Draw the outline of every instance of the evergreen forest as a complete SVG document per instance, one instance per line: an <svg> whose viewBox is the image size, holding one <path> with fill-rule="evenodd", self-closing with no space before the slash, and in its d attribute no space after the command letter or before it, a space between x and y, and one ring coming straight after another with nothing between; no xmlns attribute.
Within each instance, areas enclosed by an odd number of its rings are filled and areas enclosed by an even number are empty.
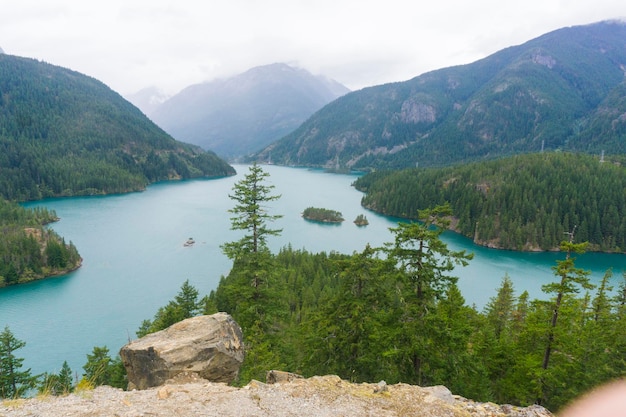
<svg viewBox="0 0 626 417"><path fill-rule="evenodd" d="M449 249L439 237L451 224L452 206L444 205L418 211L417 221L400 223L391 229L393 240L377 248L368 246L352 254L316 253L285 247L276 254L270 253L265 244L250 246L249 239L280 233L267 225L274 217L265 212L246 211L238 199L239 217L233 218L233 229L247 233L240 241L225 245L234 267L220 282L217 289L200 299L197 291L186 280L177 296L140 327L138 336L163 329L178 321L202 313L229 312L242 327L246 346L246 357L237 383L243 385L252 379L263 380L268 369L277 369L295 372L307 376L333 374L354 382L385 381L389 383L401 382L426 386L443 384L455 393L475 400L524 405L538 403L555 412L573 399L598 384L626 375L626 332L626 274L617 277L609 269L597 288L589 283L588 272L575 266L576 255L587 250L587 243L573 243L574 236L559 245L564 257L553 266L554 282L543 286L544 299L530 299L527 292L517 293L509 277L505 275L487 305L482 309L467 305L457 285L458 278L452 274L454 267L468 265L473 254ZM249 207L258 208L265 199L275 198L268 187L257 197L240 190ZM258 176L243 187L253 190L264 177Z"/></svg>
<svg viewBox="0 0 626 417"><path fill-rule="evenodd" d="M589 250L624 252L626 248L626 170L618 160L607 158L604 162L597 156L559 152L547 152L515 156L491 161L442 168L414 168L397 171L378 171L359 178L354 184L356 188L366 193L362 200L362 206L384 214L414 220L419 210L435 204L450 203L454 214L453 229L480 244L500 248L518 250L557 250L562 240L575 229L577 239L589 242Z"/></svg>
<svg viewBox="0 0 626 417"><path fill-rule="evenodd" d="M521 405L541 404L554 412L598 384L626 375L626 272L607 270L599 286L590 285L588 272L577 267L576 256L585 251L626 252L626 175L624 151L624 27L606 23L581 28L565 28L470 64L427 73L406 82L368 88L347 95L326 106L292 133L254 157L279 163L374 171L356 180L364 208L406 219L391 230L392 240L380 247L367 246L355 254L312 253L287 246L275 254L269 251L266 240L281 233L270 224L281 215L266 212L264 203L279 199L265 183L267 175L256 163L233 190L232 229L242 232L242 239L221 245L233 266L214 291L203 297L186 281L175 298L138 327L137 336L158 331L190 316L226 311L241 325L247 354L237 383L243 385L253 379L263 380L268 369L279 369L309 376L335 373L345 380L447 386L452 392L474 400ZM211 152L175 141L124 99L96 79L45 63L0 53L0 287L71 271L81 265L77 248L44 226L57 218L45 209L25 210L14 202L54 197L141 191L150 183L163 180L232 175L235 170ZM438 237L449 228L482 245L504 249L561 251L562 258L553 265L554 281L542 287L544 298L531 300L527 292L518 293L506 275L485 308L467 305L453 271L472 262L472 253L453 251ZM0 334L0 398L19 397L32 388L61 394L75 389L66 363L59 374L31 376L14 352L24 346L6 327ZM104 347L96 347L88 358L80 384L125 386L123 365ZM606 148L612 156L598 157Z"/></svg>
<svg viewBox="0 0 626 417"><path fill-rule="evenodd" d="M0 196L15 201L35 200L50 197L116 193L143 190L147 184L162 180L199 177L233 175L235 170L211 152L206 152L197 147L177 142L153 123L135 107L99 81L74 71L30 59L0 54Z"/></svg>
<svg viewBox="0 0 626 417"><path fill-rule="evenodd" d="M0 287L27 282L53 275L63 274L79 267L82 260L76 248L72 243L68 243L51 229L44 227L44 225L57 220L55 213L42 208L26 209L14 203L9 202L0 198Z"/></svg>
<svg viewBox="0 0 626 417"><path fill-rule="evenodd" d="M558 245L563 257L553 265L554 282L542 285L543 299L530 299L527 292L518 293L506 274L485 308L467 305L458 287L454 269L471 263L473 254L449 249L439 236L453 224L453 208L449 203L417 211L416 221L401 222L390 230L392 239L380 247L365 246L362 251L351 254L313 253L288 246L273 254L268 250L267 239L282 232L270 226L280 215L267 212L265 202L280 199L264 181L269 175L253 164L248 175L234 186L231 228L242 233L241 239L223 244L221 249L234 263L229 275L222 277L217 288L203 297L185 280L178 294L137 329L138 337L161 330L190 316L226 311L242 326L247 355L236 383L242 386L253 379L263 380L268 370L277 369L299 373L304 376L335 374L348 381L446 385L453 393L476 400L519 405L540 404L555 412L579 395L602 383L626 375L626 275L608 270L597 287L589 283L589 272L576 267L576 256L589 248L572 233ZM5 350L22 346L7 329L0 337L0 361L12 361L13 371L0 381L0 394L17 392L10 383L18 379L17 389L29 386L47 389L43 382L50 381L56 392L67 392L67 369L33 380L28 372L20 370L17 356L7 357ZM112 359L107 348L97 346L87 359L79 386L109 385L124 386L124 372L119 358Z"/></svg>
<svg viewBox="0 0 626 417"><path fill-rule="evenodd" d="M251 379L264 380L266 371L273 369L295 372L304 376L334 374L353 382L401 382L426 386L443 384L456 394L479 401L524 405L539 403L556 412L571 400L599 384L626 375L626 359L623 354L626 348L626 276L616 276L609 269L597 289L576 284L563 293L556 327L550 327L557 294L547 287L544 299L530 299L527 292L517 293L508 275L503 277L500 287L492 289L493 295L483 310L467 305L456 284L457 278L446 274L424 287L420 297L409 271L377 256L381 248L365 247L362 252L349 255L323 252L315 253L286 247L276 254L267 254L265 261L269 269L264 284L256 289L250 285L250 271L237 264L214 292L202 298L187 281L173 300L158 310L153 319L143 322L137 336L163 329L176 322L195 315L227 311L242 326L246 347L246 356L237 385L246 385ZM547 368L543 366L549 339L552 353ZM555 286L562 285L555 265ZM577 272L574 264L567 274Z"/></svg>

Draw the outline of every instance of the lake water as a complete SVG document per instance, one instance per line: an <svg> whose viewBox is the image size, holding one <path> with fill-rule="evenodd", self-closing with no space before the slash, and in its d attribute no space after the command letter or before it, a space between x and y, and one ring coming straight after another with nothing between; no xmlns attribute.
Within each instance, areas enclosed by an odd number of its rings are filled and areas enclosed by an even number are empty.
<svg viewBox="0 0 626 417"><path fill-rule="evenodd" d="M18 286L0 289L0 327L8 325L16 336L28 344L17 353L34 373L57 372L65 359L79 375L93 346L107 346L113 355L131 338L144 319L153 317L156 310L174 297L184 281L189 280L203 296L216 287L221 276L228 273L231 264L218 247L223 243L239 239L242 233L230 230L229 210L233 205L228 196L234 184L248 172L247 166L236 166L238 176L219 179L161 183L150 186L145 192L111 196L56 199L26 204L30 207L42 205L55 210L61 220L51 226L68 241L75 243L84 259L83 267L69 275ZM322 171L272 166L263 166L270 176L268 181L282 197L269 207L271 213L284 215L274 226L283 229L282 236L269 239L271 250L276 251L288 244L297 249L304 248L312 252L333 251L348 253L362 250L368 242L375 247L393 240L388 228L397 225L397 220L366 211L359 205L362 194L350 186L357 176L326 173ZM521 253L488 249L473 245L471 241L452 233L446 233L443 238L453 250L466 249L476 254L469 267L458 269L459 286L468 303L481 307L493 296L505 272L512 278L518 294L527 289L533 298L542 296L540 286L554 279L551 268L562 255L551 253ZM626 255L586 254L579 257L576 265L591 270L594 281L599 281L608 267L613 267L617 277L626 267ZM302 220L300 213L308 206L328 208L342 212L346 221L340 225L323 225ZM366 214L370 225L361 229L351 222L360 213ZM184 247L183 243L192 236L196 243L191 247Z"/></svg>

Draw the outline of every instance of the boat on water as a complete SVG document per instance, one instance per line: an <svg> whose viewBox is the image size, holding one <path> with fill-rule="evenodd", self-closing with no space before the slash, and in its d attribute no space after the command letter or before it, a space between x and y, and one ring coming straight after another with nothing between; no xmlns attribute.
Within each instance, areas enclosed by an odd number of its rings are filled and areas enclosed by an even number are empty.
<svg viewBox="0 0 626 417"><path fill-rule="evenodd" d="M190 238L182 245L186 247L192 246L196 243L195 242L193 238Z"/></svg>

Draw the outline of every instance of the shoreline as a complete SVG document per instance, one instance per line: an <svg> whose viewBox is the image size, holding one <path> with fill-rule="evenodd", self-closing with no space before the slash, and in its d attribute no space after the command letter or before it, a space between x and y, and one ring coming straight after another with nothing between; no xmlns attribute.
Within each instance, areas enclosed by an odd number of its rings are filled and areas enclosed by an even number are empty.
<svg viewBox="0 0 626 417"><path fill-rule="evenodd" d="M60 277L71 273L76 271L81 267L83 262L82 256L74 266L60 270L53 271L48 274L44 275L38 275L26 280L20 279L16 282L8 285L4 283L0 284L0 289L12 287L52 278Z"/></svg>

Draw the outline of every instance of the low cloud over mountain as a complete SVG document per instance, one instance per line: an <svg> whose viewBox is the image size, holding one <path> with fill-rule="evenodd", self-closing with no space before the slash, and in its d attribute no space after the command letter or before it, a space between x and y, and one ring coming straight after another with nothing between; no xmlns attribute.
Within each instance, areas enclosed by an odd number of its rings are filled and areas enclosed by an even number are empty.
<svg viewBox="0 0 626 417"><path fill-rule="evenodd" d="M198 145L221 156L233 159L259 150L295 129L310 116L326 104L349 91L346 87L325 77L315 76L303 69L298 69L282 63L277 63L253 68L243 73L233 77L190 86L157 107L153 112L148 114L156 123L178 140Z"/></svg>

